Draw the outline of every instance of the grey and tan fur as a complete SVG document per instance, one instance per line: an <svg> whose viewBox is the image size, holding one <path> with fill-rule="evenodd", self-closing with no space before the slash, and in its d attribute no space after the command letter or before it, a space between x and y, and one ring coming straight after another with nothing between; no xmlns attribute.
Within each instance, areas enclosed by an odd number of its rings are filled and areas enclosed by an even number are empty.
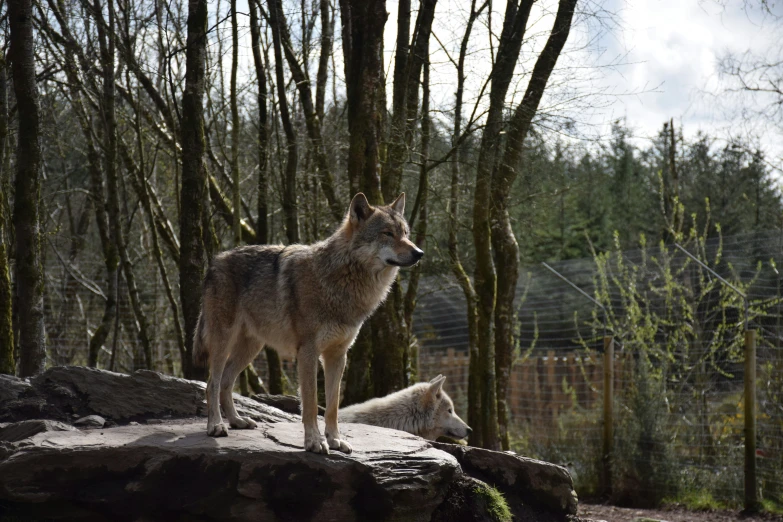
<svg viewBox="0 0 783 522"><path fill-rule="evenodd" d="M400 267L414 265L424 254L408 239L409 229L403 215L405 198L403 193L389 206L372 207L361 192L353 198L344 221L331 237L312 245L276 245L239 247L216 256L205 277L202 308L194 341L194 363L202 365L209 363L210 375L207 387L208 415L207 434L215 437L226 436L228 430L221 417L221 405L231 427L239 429L256 428L255 421L238 416L233 403L232 392L237 375L250 363L265 344L288 356L297 356L305 450L329 454L329 448L349 453L353 448L339 436L338 417L340 383L346 362L346 353L354 341L362 324L386 297ZM317 366L320 358L324 368L326 405L325 437L321 435L317 423Z"/></svg>
<svg viewBox="0 0 783 522"><path fill-rule="evenodd" d="M368 424L400 430L432 440L445 436L457 439L466 438L473 430L455 413L452 400L442 388L447 377L439 375L428 383L419 383L384 397L372 399L366 402L343 408L339 413L340 422L346 422Z"/></svg>

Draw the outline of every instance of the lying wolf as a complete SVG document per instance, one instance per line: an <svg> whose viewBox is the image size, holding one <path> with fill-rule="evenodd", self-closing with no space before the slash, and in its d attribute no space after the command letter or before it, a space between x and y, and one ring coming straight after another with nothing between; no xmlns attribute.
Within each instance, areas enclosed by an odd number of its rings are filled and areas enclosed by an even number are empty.
<svg viewBox="0 0 783 522"><path fill-rule="evenodd" d="M308 451L328 454L330 448L350 454L352 447L339 436L338 409L341 379L346 362L346 353L354 341L362 324L386 297L400 267L413 266L424 254L409 238L409 228L403 216L406 195L401 194L390 206L372 207L360 192L353 199L342 225L327 240L311 245L275 245L239 247L216 256L205 276L202 307L194 340L193 358L197 366L209 363L210 375L207 387L208 417L207 434L214 437L226 436L228 430L221 417L221 404L232 428L243 429L256 428L255 421L238 415L233 403L232 392L236 378L266 344L284 355L297 358L304 430L304 448ZM320 358L324 368L326 405L324 438L317 424L317 367Z"/></svg>
<svg viewBox="0 0 783 522"><path fill-rule="evenodd" d="M439 375L428 383L419 383L384 397L372 399L366 402L342 408L339 413L339 421L375 425L400 430L432 440L445 436L457 439L464 439L473 431L454 411L453 402L442 388L446 377Z"/></svg>

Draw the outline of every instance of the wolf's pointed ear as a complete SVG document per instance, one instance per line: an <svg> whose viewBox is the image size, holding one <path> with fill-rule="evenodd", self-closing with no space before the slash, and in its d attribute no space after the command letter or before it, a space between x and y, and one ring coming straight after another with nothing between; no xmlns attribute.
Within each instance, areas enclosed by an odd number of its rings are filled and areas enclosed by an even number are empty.
<svg viewBox="0 0 783 522"><path fill-rule="evenodd" d="M439 398L441 393L443 384L447 378L443 375L439 375L433 379L429 383L430 385L427 392L430 397Z"/></svg>
<svg viewBox="0 0 783 522"><path fill-rule="evenodd" d="M355 195L350 204L349 213L350 222L354 225L358 225L362 221L366 220L373 212L373 210L364 194L360 192Z"/></svg>
<svg viewBox="0 0 783 522"><path fill-rule="evenodd" d="M403 191L394 202L390 205L392 209L402 215L404 213L405 203L405 194Z"/></svg>

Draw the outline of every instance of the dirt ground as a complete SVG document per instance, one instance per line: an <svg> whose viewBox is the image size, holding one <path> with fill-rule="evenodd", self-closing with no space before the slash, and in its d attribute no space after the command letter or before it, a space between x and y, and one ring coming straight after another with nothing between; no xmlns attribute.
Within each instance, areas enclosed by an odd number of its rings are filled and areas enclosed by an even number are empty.
<svg viewBox="0 0 783 522"><path fill-rule="evenodd" d="M654 510L627 508L622 508L613 506L579 503L579 516L597 521L603 520L607 522L630 522L635 520L639 522L646 522L654 520L670 522L732 522L736 521L749 522L783 522L783 517L766 513L749 516L744 516L738 511L690 511L679 508L670 508Z"/></svg>

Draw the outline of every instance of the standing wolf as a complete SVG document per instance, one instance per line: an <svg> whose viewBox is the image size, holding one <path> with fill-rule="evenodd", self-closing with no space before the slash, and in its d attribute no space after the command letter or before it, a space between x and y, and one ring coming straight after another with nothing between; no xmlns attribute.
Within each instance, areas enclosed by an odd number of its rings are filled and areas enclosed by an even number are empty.
<svg viewBox="0 0 783 522"><path fill-rule="evenodd" d="M345 422L369 424L404 431L431 440L444 436L456 439L466 438L473 430L456 414L452 400L442 388L447 377L439 375L429 382L416 384L388 395L344 408L338 413L340 421Z"/></svg>
<svg viewBox="0 0 783 522"><path fill-rule="evenodd" d="M232 392L236 378L266 343L284 355L297 357L304 429L304 446L307 451L329 454L329 448L350 454L352 447L340 437L337 418L341 379L346 362L346 355L364 322L386 297L400 267L413 266L424 254L408 239L409 228L403 216L405 197L404 192L389 206L372 207L360 192L353 199L343 223L330 238L312 245L275 245L239 247L216 256L205 277L202 308L195 335L193 357L196 365L209 363L210 375L207 385L208 419L207 434L216 437L228 435L219 410L221 404L232 428L253 429L256 422L238 415L233 403ZM319 357L324 367L326 406L324 439L317 426L317 366Z"/></svg>

